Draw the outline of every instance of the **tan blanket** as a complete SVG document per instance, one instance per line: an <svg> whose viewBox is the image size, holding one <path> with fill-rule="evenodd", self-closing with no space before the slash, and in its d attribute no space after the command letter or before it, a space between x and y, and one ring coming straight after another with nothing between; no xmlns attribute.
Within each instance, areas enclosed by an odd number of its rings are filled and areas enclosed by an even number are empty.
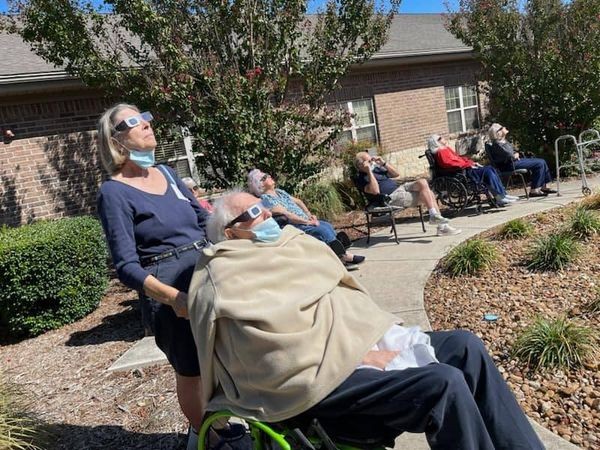
<svg viewBox="0 0 600 450"><path fill-rule="evenodd" d="M381 310L370 298L363 287L346 271L344 266L327 245L288 225L276 243L260 243L247 240L224 241L205 250L196 267L189 291L190 318L199 356L203 383L203 394L210 410L227 409L245 417L268 421L279 421L296 415L308 409L323 399L353 372L364 356L393 323L399 322L396 317Z"/></svg>

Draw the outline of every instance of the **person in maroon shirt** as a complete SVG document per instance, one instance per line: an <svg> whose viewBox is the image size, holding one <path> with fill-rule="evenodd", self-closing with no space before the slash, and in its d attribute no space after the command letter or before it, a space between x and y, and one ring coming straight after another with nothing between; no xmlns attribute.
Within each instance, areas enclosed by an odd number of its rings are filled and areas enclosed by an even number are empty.
<svg viewBox="0 0 600 450"><path fill-rule="evenodd" d="M458 155L449 145L447 140L442 136L433 134L427 141L428 148L434 155L436 165L441 169L450 171L455 170L466 170L466 174L477 184L484 183L495 197L498 206L505 206L518 200L518 197L508 195L496 171L491 166L483 166L467 157Z"/></svg>

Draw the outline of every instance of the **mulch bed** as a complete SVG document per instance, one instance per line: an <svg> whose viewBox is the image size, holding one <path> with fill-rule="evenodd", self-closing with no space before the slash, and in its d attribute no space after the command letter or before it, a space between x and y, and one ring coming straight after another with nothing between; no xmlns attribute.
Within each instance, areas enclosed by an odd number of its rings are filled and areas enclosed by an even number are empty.
<svg viewBox="0 0 600 450"><path fill-rule="evenodd" d="M583 252L575 263L560 272L531 272L525 267L527 259L526 253L533 238L525 240L499 240L494 235L494 230L490 230L479 236L488 239L498 247L501 260L493 269L476 276L449 277L438 268L428 281L424 293L427 313L434 329L450 329L461 328L471 330L483 339L520 403L530 417L564 438L584 448L600 449L600 375L598 359L577 370L550 370L537 374L509 356L511 347L517 334L533 321L536 316L548 318L565 314L580 323L599 329L600 313L586 313L585 305L596 296L595 290L600 283L600 236L596 236L585 243ZM536 236L544 235L567 223L570 208L562 208L524 218L534 224ZM498 322L485 322L482 317L488 312L499 316Z"/></svg>

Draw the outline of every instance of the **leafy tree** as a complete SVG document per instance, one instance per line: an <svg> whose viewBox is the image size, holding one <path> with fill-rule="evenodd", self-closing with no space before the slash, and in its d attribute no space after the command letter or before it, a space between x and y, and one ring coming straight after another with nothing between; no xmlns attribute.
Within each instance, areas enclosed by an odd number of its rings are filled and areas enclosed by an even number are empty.
<svg viewBox="0 0 600 450"><path fill-rule="evenodd" d="M379 5L373 0L330 0L318 15L307 15L307 0L105 0L101 8L80 0L11 0L11 30L32 45L35 52L49 62L66 68L67 72L79 77L88 85L101 88L112 97L127 100L154 112L160 132L186 125L194 137L194 151L201 155L198 166L210 186L226 187L243 181L248 168L256 166L280 176L280 185L293 189L297 182L319 171L326 163L330 145L346 119L337 108L327 107L326 99L352 65L364 62L384 44L391 20L401 0Z"/></svg>
<svg viewBox="0 0 600 450"><path fill-rule="evenodd" d="M465 43L473 47L481 64L484 89L489 97L490 120L505 124L524 149L535 151L541 148L553 148L555 138L563 134L576 134L590 127L600 115L600 8L599 0L573 0L568 2L557 0L460 0L458 8L449 18L448 29Z"/></svg>

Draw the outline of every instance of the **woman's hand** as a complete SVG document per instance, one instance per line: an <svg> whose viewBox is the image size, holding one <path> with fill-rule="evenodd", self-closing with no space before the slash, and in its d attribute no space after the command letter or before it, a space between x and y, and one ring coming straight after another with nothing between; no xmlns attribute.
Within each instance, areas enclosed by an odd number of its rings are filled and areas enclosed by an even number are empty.
<svg viewBox="0 0 600 450"><path fill-rule="evenodd" d="M515 152L513 155L513 159L515 160L519 160L520 159L520 155L519 152Z"/></svg>
<svg viewBox="0 0 600 450"><path fill-rule="evenodd" d="M384 370L387 365L401 352L397 351L378 350L376 351L369 351L363 359L362 364L375 367Z"/></svg>
<svg viewBox="0 0 600 450"><path fill-rule="evenodd" d="M318 219L315 215L311 214L309 216L309 223L310 225L319 226L319 222L320 223Z"/></svg>
<svg viewBox="0 0 600 450"><path fill-rule="evenodd" d="M186 319L189 319L187 304L188 295L184 292L179 291L176 296L175 300L170 304L178 317Z"/></svg>

